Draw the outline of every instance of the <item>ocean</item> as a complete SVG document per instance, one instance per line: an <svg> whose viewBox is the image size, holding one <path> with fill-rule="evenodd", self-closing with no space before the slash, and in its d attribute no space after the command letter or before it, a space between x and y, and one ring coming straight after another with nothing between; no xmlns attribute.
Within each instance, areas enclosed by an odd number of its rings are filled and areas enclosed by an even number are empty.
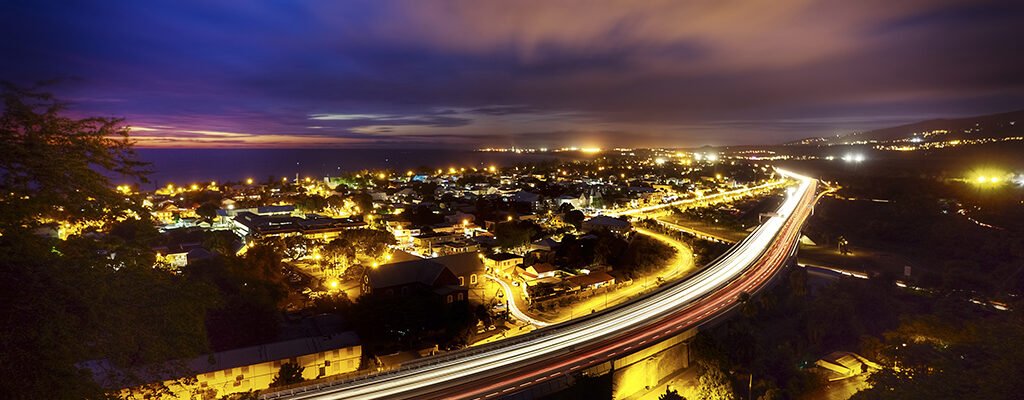
<svg viewBox="0 0 1024 400"><path fill-rule="evenodd" d="M213 181L224 182L245 180L249 177L262 182L273 176L277 180L283 177L294 178L297 172L300 177L312 177L317 178L366 169L389 169L401 172L411 169L425 167L430 169L471 167L504 166L558 159L556 154L526 154L482 152L467 150L435 149L164 149L140 148L136 150L140 160L151 163L149 169L153 172L149 177L150 182L141 186L142 189L151 189L171 183L179 185ZM111 181L116 184L126 183L115 178Z"/></svg>

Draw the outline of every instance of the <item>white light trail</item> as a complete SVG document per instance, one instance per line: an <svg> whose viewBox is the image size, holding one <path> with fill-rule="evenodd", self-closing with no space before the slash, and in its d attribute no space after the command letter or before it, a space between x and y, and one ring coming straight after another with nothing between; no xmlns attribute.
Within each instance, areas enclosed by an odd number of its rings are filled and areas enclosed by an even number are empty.
<svg viewBox="0 0 1024 400"><path fill-rule="evenodd" d="M482 374L492 377L539 360L550 360L572 353L586 344L640 330L661 317L670 315L713 293L739 277L762 258L763 254L776 243L788 217L793 215L802 200L806 200L815 187L813 179L779 169L781 174L799 181L798 190L784 201L776 213L717 261L692 277L624 307L613 309L591 318L554 326L517 338L509 339L481 347L483 351L465 351L416 363L414 368L405 369L304 392L299 391L278 393L273 396L297 399L371 399L393 397L416 397L438 389L472 382Z"/></svg>

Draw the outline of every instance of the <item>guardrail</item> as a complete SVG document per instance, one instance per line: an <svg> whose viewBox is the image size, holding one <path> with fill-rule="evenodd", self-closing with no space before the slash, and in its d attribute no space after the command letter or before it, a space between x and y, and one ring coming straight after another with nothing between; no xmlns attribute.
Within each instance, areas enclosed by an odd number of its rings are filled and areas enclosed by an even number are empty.
<svg viewBox="0 0 1024 400"><path fill-rule="evenodd" d="M571 329L612 312L631 306L652 296L671 289L687 279L680 278L671 280L672 284L662 285L644 296L640 296L598 312L589 314L560 324L542 328L523 335L506 339L496 342L437 355L414 361L393 369L376 371L350 378L305 384L297 387L279 390L261 395L264 399L278 399L330 388L395 377L404 373L419 369L468 359L503 348L515 346L522 343L536 340ZM743 247L753 234L763 227L760 226L727 251L689 277L697 277ZM722 283L692 301L696 302L702 300L733 281L729 280ZM768 248L760 250L762 255ZM574 351L575 346L568 350Z"/></svg>

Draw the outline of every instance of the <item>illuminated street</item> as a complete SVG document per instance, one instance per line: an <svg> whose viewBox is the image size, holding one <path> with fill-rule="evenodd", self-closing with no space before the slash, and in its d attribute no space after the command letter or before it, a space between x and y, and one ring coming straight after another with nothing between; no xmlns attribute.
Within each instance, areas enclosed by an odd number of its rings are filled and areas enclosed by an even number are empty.
<svg viewBox="0 0 1024 400"><path fill-rule="evenodd" d="M772 217L720 262L693 277L632 305L581 322L556 326L527 335L510 343L504 341L467 353L463 356L447 355L440 360L398 372L373 376L354 382L306 393L302 390L287 393L288 398L317 398L444 397L481 398L495 390L543 381L552 370L567 368L574 370L592 363L597 355L612 356L670 332L677 331L732 305L737 294L756 288L780 268L798 238L798 227L809 212L815 192L814 180L793 176L802 180L799 190L784 203L777 213L786 217ZM542 359L546 367L521 371L521 361ZM601 339L623 331L630 332L627 340L617 339L606 343ZM732 282L754 264L758 266L743 279ZM707 299L693 303L724 285L724 289ZM582 344L588 345L563 355L561 349L573 349ZM522 375L495 375L508 372L510 368ZM677 311L681 305L688 305L683 313ZM655 320L657 315L665 315L666 320ZM453 385L458 385L460 391L452 392ZM765 257L760 254L770 248Z"/></svg>
<svg viewBox="0 0 1024 400"><path fill-rule="evenodd" d="M505 0L501 1L65 1L0 1L4 64L0 62L0 313L0 390L4 399L401 400L903 400L910 399L1019 400L1024 388L1024 267L1024 16L1024 1L807 2Z"/></svg>

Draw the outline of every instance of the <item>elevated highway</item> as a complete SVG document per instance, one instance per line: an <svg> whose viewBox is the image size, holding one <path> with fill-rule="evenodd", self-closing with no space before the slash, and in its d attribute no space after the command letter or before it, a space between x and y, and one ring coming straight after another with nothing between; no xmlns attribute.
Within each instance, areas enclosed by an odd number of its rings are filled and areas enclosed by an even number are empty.
<svg viewBox="0 0 1024 400"><path fill-rule="evenodd" d="M802 228L813 207L817 182L813 179L779 169L783 175L798 181L776 213L717 260L690 277L667 285L646 296L594 314L565 323L546 327L525 335L420 360L395 370L378 372L343 381L317 383L265 395L264 398L313 399L491 399L511 394L579 370L627 355L684 331L721 317L734 308L743 293L754 293L763 288L784 267L795 251Z"/></svg>

